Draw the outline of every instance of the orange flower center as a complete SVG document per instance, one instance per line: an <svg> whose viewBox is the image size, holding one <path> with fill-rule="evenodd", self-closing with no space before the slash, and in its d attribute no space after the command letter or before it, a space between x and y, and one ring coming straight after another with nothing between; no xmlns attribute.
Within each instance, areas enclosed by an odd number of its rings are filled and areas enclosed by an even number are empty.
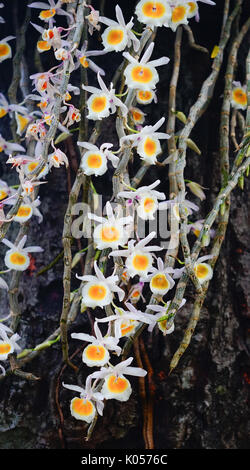
<svg viewBox="0 0 250 470"><path fill-rule="evenodd" d="M140 296L140 292L137 290L135 290L132 294L132 298L136 298Z"/></svg>
<svg viewBox="0 0 250 470"><path fill-rule="evenodd" d="M144 83L148 83L152 80L153 76L152 71L148 67L141 65L137 65L139 66L135 66L132 70L132 78L135 82Z"/></svg>
<svg viewBox="0 0 250 470"><path fill-rule="evenodd" d="M111 242L115 241L119 239L119 231L114 227L103 227L102 231L101 232L101 237L103 241Z"/></svg>
<svg viewBox="0 0 250 470"><path fill-rule="evenodd" d="M115 30L110 30L107 36L107 40L108 44L112 45L116 45L120 43L123 40L124 34L123 30L113 29Z"/></svg>
<svg viewBox="0 0 250 470"><path fill-rule="evenodd" d="M15 115L17 116L17 120L19 125L20 131L23 131L27 126L29 122L29 119L19 114Z"/></svg>
<svg viewBox="0 0 250 470"><path fill-rule="evenodd" d="M7 112L4 108L0 108L0 118L4 117L7 113Z"/></svg>
<svg viewBox="0 0 250 470"><path fill-rule="evenodd" d="M163 320L159 322L158 321L158 325L161 330L164 331L166 330L167 320Z"/></svg>
<svg viewBox="0 0 250 470"><path fill-rule="evenodd" d="M56 10L55 9L51 9L49 10L45 10L41 11L40 15L39 15L41 19L47 19L52 17L56 14Z"/></svg>
<svg viewBox="0 0 250 470"><path fill-rule="evenodd" d="M122 336L124 336L134 330L135 327L134 320L128 320L121 323L121 332Z"/></svg>
<svg viewBox="0 0 250 470"><path fill-rule="evenodd" d="M44 119L47 125L50 126L52 121L52 116L48 114L46 115L44 115Z"/></svg>
<svg viewBox="0 0 250 470"><path fill-rule="evenodd" d="M144 200L144 209L146 213L151 212L154 208L155 204L154 200L149 197Z"/></svg>
<svg viewBox="0 0 250 470"><path fill-rule="evenodd" d="M27 194L31 194L34 190L34 186L33 186L27 185L29 186L24 186L24 189Z"/></svg>
<svg viewBox="0 0 250 470"><path fill-rule="evenodd" d="M88 68L89 67L89 63L87 59L86 60L86 56L82 56L79 60L81 64L84 68Z"/></svg>
<svg viewBox="0 0 250 470"><path fill-rule="evenodd" d="M198 278L204 278L208 273L208 269L206 265L202 264L198 264L194 269L195 273Z"/></svg>
<svg viewBox="0 0 250 470"><path fill-rule="evenodd" d="M145 255L135 255L133 259L133 265L135 269L141 270L145 270L148 266L149 262L147 256Z"/></svg>
<svg viewBox="0 0 250 470"><path fill-rule="evenodd" d="M142 113L141 113L137 111L133 111L132 114L134 121L140 121L142 117Z"/></svg>
<svg viewBox="0 0 250 470"><path fill-rule="evenodd" d="M41 40L37 42L37 47L39 51L47 51L51 49L51 47L47 41L43 41Z"/></svg>
<svg viewBox="0 0 250 470"><path fill-rule="evenodd" d="M0 355L3 354L9 353L11 351L11 347L9 343L0 343Z"/></svg>
<svg viewBox="0 0 250 470"><path fill-rule="evenodd" d="M97 284L98 285L94 285L89 288L88 293L89 297L90 297L95 300L103 300L105 297L106 293L106 289L104 286Z"/></svg>
<svg viewBox="0 0 250 470"><path fill-rule="evenodd" d="M151 18L161 18L164 14L166 10L164 4L160 2L148 2L143 5L142 10L144 15Z"/></svg>
<svg viewBox="0 0 250 470"><path fill-rule="evenodd" d="M186 7L184 6L178 6L174 8L172 12L172 21L175 23L182 21L185 16L186 12Z"/></svg>
<svg viewBox="0 0 250 470"><path fill-rule="evenodd" d="M88 359L95 361L95 360L100 361L98 360L102 361L104 359L106 351L104 347L100 345L99 346L93 345L89 345L85 350L86 355Z"/></svg>
<svg viewBox="0 0 250 470"><path fill-rule="evenodd" d="M152 279L152 287L159 289L165 289L169 287L169 283L164 274L156 274Z"/></svg>
<svg viewBox="0 0 250 470"><path fill-rule="evenodd" d="M127 379L114 376L113 374L112 376L110 376L107 382L107 384L108 388L111 392L119 394L125 391L128 387L128 383Z"/></svg>
<svg viewBox="0 0 250 470"><path fill-rule="evenodd" d="M65 101L67 101L71 100L71 96L69 92L66 92L65 97Z"/></svg>
<svg viewBox="0 0 250 470"><path fill-rule="evenodd" d="M93 412L93 405L90 401L79 398L75 398L72 402L72 410L76 413L83 416L88 416L92 414Z"/></svg>
<svg viewBox="0 0 250 470"><path fill-rule="evenodd" d="M52 158L57 162L59 162L59 159L57 155L55 154L51 156L53 157Z"/></svg>
<svg viewBox="0 0 250 470"><path fill-rule="evenodd" d="M87 161L87 165L91 168L100 168L102 164L102 157L98 154L92 154L88 156Z"/></svg>
<svg viewBox="0 0 250 470"><path fill-rule="evenodd" d="M189 12L192 13L195 11L196 6L195 2L188 2L189 8Z"/></svg>
<svg viewBox="0 0 250 470"><path fill-rule="evenodd" d="M31 208L28 206L20 206L19 210L18 208L17 216L21 217L25 217L28 216L31 212Z"/></svg>
<svg viewBox="0 0 250 470"><path fill-rule="evenodd" d="M98 113L99 112L103 111L105 108L107 103L107 99L106 96L97 96L99 97L95 97L92 102L91 107L93 111Z"/></svg>
<svg viewBox="0 0 250 470"><path fill-rule="evenodd" d="M32 162L28 164L28 170L31 172L37 167L38 163Z"/></svg>
<svg viewBox="0 0 250 470"><path fill-rule="evenodd" d="M193 232L198 239L199 233L200 235L200 230L196 229L194 230L193 231Z"/></svg>
<svg viewBox="0 0 250 470"><path fill-rule="evenodd" d="M154 155L156 151L156 142L148 137L145 142L144 145L144 150L146 154L146 155L150 157Z"/></svg>
<svg viewBox="0 0 250 470"><path fill-rule="evenodd" d="M138 93L138 96L141 101L147 101L151 99L152 97L152 92L150 91L144 91L140 90Z"/></svg>
<svg viewBox="0 0 250 470"><path fill-rule="evenodd" d="M10 46L7 44L0 44L0 57L4 57L5 56L9 53L10 49Z"/></svg>
<svg viewBox="0 0 250 470"><path fill-rule="evenodd" d="M22 266L21 265L25 264L26 260L26 257L23 255L19 253L14 253L10 255L10 260L12 264L18 265Z"/></svg>
<svg viewBox="0 0 250 470"><path fill-rule="evenodd" d="M2 200L6 198L8 194L7 195L6 191L2 190L0 190L0 200Z"/></svg>
<svg viewBox="0 0 250 470"><path fill-rule="evenodd" d="M247 104L247 95L243 90L239 89L235 89L233 92L233 98L236 102L240 104L245 105Z"/></svg>

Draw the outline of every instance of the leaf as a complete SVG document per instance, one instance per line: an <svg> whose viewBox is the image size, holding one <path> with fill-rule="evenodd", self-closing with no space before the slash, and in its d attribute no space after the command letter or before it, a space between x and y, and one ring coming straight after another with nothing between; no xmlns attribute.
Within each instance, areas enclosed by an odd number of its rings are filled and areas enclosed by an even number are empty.
<svg viewBox="0 0 250 470"><path fill-rule="evenodd" d="M186 139L187 146L194 151L199 155L201 155L201 151L195 143L194 141L188 138L189 139Z"/></svg>
<svg viewBox="0 0 250 470"><path fill-rule="evenodd" d="M218 45L215 45L212 51L211 56L212 59L216 57L218 54L220 49Z"/></svg>
<svg viewBox="0 0 250 470"><path fill-rule="evenodd" d="M72 268L74 268L78 263L83 255L83 253L79 253L79 252L75 254L72 261Z"/></svg>
<svg viewBox="0 0 250 470"><path fill-rule="evenodd" d="M224 215L226 206L225 207L225 202L223 202L220 206L220 213L222 217Z"/></svg>
<svg viewBox="0 0 250 470"><path fill-rule="evenodd" d="M56 139L54 143L56 144L54 145L56 145L65 140L72 134L64 132L60 134Z"/></svg>
<svg viewBox="0 0 250 470"><path fill-rule="evenodd" d="M239 188L243 190L244 188L244 176L240 176L238 180L238 186L241 187Z"/></svg>
<svg viewBox="0 0 250 470"><path fill-rule="evenodd" d="M183 112L179 111L175 113L176 116L182 123L186 124L187 120L187 118L185 114Z"/></svg>

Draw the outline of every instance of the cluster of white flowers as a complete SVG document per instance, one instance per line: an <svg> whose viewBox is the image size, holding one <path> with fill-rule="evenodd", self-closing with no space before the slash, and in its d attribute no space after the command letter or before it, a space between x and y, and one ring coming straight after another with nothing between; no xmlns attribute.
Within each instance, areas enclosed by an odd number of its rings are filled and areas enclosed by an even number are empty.
<svg viewBox="0 0 250 470"><path fill-rule="evenodd" d="M39 223L44 219L39 209L41 202L33 189L47 181L41 181L50 171L69 164L69 158L58 146L57 140L50 140L50 148L47 161L44 157L47 134L55 118L54 111L56 99L61 95L60 87L66 72L70 74L80 67L95 72L99 88L84 83L80 86L89 94L86 104L89 120L102 120L115 113L119 114L131 132L120 138L118 151L112 151L113 144L108 142L95 145L87 141L78 141L77 145L84 150L81 157L80 167L87 176L102 176L107 172L109 162L117 169L125 147L134 148L144 164L154 165L162 151L160 141L171 137L166 133L158 131L165 122L165 117L160 118L155 124L142 126L147 118L145 113L135 106L135 101L142 106L157 101L155 90L160 78L156 67L168 65L169 57L163 57L151 60L155 45L153 41L141 51L137 32L133 30L134 17L127 24L120 6L115 7L116 21L102 16L91 5L84 5L91 10L85 17L91 35L105 25L101 38L103 48L99 50L88 50L88 42L84 41L80 49L72 45L68 35L76 27L71 13L65 10L62 1L47 0L49 2L33 2L28 7L39 10L39 19L44 23L32 25L41 37L36 44L39 53L53 52L56 65L49 70L31 75L33 91L20 104L10 104L4 95L0 93L0 118L8 116L16 119L17 133L24 145L8 142L0 134L0 151L7 155L7 164L11 164L18 176L22 199L13 221L23 224L36 215ZM82 361L89 367L99 367L100 369L88 375L85 386L63 384L68 389L77 392L81 395L72 399L70 408L73 417L90 423L97 413L103 415L104 399L128 400L132 391L131 384L125 376L146 376L146 371L138 367L131 367L132 357L119 362L122 348L119 343L125 337L132 336L140 323L145 323L151 333L157 325L165 336L174 330L174 325L169 326L166 318L171 301L164 298L175 287L175 279L179 278L185 268L175 269L165 265L162 257L156 257L155 253L163 250L162 246L149 244L158 235L153 231L143 239L131 238L135 211L139 218L146 221L155 219L157 211L172 208L174 216L179 221L178 198L167 202L165 193L155 190L161 180L157 180L146 186L131 188L124 183L124 190L118 193L118 198L124 202L113 209L110 202L105 203L106 217L88 213L88 219L94 221L93 243L96 250L109 249L109 261L114 260L114 270L110 276L105 276L95 259L94 266L94 275L76 276L82 282L82 309L102 309L111 305L112 315L94 319L94 335L83 333L72 333L71 338L88 342L82 353ZM176 0L140 0L135 9L138 20L147 28L168 27L175 31L178 25L187 24L191 17L199 18L198 1ZM112 52L120 53L124 58L124 82L128 92L135 93L132 105L128 108L120 95L116 93L113 83L107 84L104 70L90 59ZM7 270L25 271L30 265L29 253L44 251L38 246L25 247L26 235L14 244L5 238L1 241L8 247L4 260ZM69 83L62 99L58 131L67 137L72 131L71 127L81 121L81 110L71 103L73 93L77 98L81 89ZM9 354L18 349L17 341L19 337L0 323L0 360L6 360ZM18 193L4 181L0 181L0 198L1 220L4 220L4 205L15 205L18 201ZM211 266L204 262L212 257L207 255L197 259L192 268L201 284L211 279L213 274ZM240 110L246 106L246 91L239 83L235 83L231 104ZM9 36L0 41L0 62L13 56L9 43L15 37ZM142 292L146 287L158 302L147 306ZM58 14L64 16L69 20L69 28L56 26L55 18ZM188 216L200 208L186 199L183 204ZM192 184L189 189L202 199L206 196L199 185ZM189 232L197 234L201 228L201 220L189 225ZM122 275L118 275L115 262L118 257L122 260ZM34 145L34 155L26 155L26 147L32 141ZM27 104L29 100L34 102L38 109L30 112ZM103 323L108 323L108 329L104 337L99 326ZM136 129L130 129L126 122L130 114ZM131 215L123 216L124 206L131 209ZM136 305L140 299L146 311L139 310ZM7 283L0 278L0 287L8 289ZM210 5L215 5L211 0L199 0ZM111 364L112 352L117 364ZM130 283L128 292L126 288L129 279ZM186 303L184 298L180 308Z"/></svg>
<svg viewBox="0 0 250 470"><path fill-rule="evenodd" d="M184 0L164 0L156 1L140 0L136 7L135 11L139 21L153 28L161 26L170 27L174 31L176 31L177 27L182 24L188 24L188 20L194 17L199 22L199 12L198 1L201 1L210 5L215 5L215 2L208 0L198 0L194 1Z"/></svg>

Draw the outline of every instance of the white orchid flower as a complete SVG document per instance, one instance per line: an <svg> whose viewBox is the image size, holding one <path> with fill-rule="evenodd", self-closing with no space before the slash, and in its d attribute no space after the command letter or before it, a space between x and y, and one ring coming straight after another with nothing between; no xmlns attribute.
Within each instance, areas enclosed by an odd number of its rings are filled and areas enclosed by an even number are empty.
<svg viewBox="0 0 250 470"><path fill-rule="evenodd" d="M81 276L76 275L77 278L85 282L86 282L82 290L82 302L85 306L89 307L94 308L98 306L103 307L110 304L113 299L113 294L115 291L118 295L120 301L123 300L125 294L123 290L117 285L119 278L115 273L115 269L112 275L106 278L97 266L97 262L95 260L94 264L95 276L91 275L87 275Z"/></svg>
<svg viewBox="0 0 250 470"><path fill-rule="evenodd" d="M190 6L187 1L180 0L176 0L173 2L172 13L168 26L175 32L178 26L183 24L186 25L188 24L188 16L190 13Z"/></svg>
<svg viewBox="0 0 250 470"><path fill-rule="evenodd" d="M63 383L63 386L68 389L80 393L80 398L73 398L70 405L70 409L72 416L78 419L90 423L92 422L96 414L96 410L101 416L103 413L104 404L103 402L104 396L99 392L95 392L91 386L91 376L88 376L86 382L86 388L83 388L77 385L72 385Z"/></svg>
<svg viewBox="0 0 250 470"><path fill-rule="evenodd" d="M137 5L135 11L139 21L153 28L155 27L168 26L169 21L171 18L172 13L171 6L167 0L147 1L149 0L140 0Z"/></svg>
<svg viewBox="0 0 250 470"><path fill-rule="evenodd" d="M89 42L85 41L82 46L81 50L76 50L76 54L75 54L78 60L77 64L76 62L75 70L81 65L82 67L86 69L88 68L92 70L96 73L101 73L99 74L103 76L105 75L105 71L100 67L95 64L91 59L88 59L91 57L103 55L107 53L107 51L105 50L98 50L88 51L87 49L88 43Z"/></svg>
<svg viewBox="0 0 250 470"><path fill-rule="evenodd" d="M0 337L1 335L0 344L0 361L3 361L8 359L8 355L14 352L14 351L18 351L22 349L21 348L17 343L17 342L20 338L20 336L16 333L9 337L8 336L6 332L7 331L12 331L6 327L4 328L0 327Z"/></svg>
<svg viewBox="0 0 250 470"><path fill-rule="evenodd" d="M141 187L134 191L123 191L119 192L117 196L134 201L138 203L136 207L137 212L140 218L144 220L154 220L154 215L158 207L158 200L162 200L166 199L165 193L153 190L160 184L160 180L156 180L155 182L150 185Z"/></svg>
<svg viewBox="0 0 250 470"><path fill-rule="evenodd" d="M24 197L16 215L14 216L13 220L22 224L29 220L33 215L37 216L38 218L38 223L42 223L43 217L41 213L38 208L40 206L41 202L39 197L37 198L33 201L28 197ZM13 205L16 203L17 199L16 198L9 201L8 204Z"/></svg>
<svg viewBox="0 0 250 470"><path fill-rule="evenodd" d="M140 129L142 124L144 123L145 119L146 113L145 113L138 108L136 107L131 107L129 110L129 112L133 121L136 126L139 126L136 128Z"/></svg>
<svg viewBox="0 0 250 470"><path fill-rule="evenodd" d="M119 204L116 209L116 214L114 214L111 204L107 201L105 208L106 208L107 218L101 217L94 214L88 213L88 218L96 221L101 223L95 227L93 234L94 243L95 243L98 249L113 248L117 248L126 244L128 240L131 229L131 224L133 221L133 216L121 217L123 211L121 206Z"/></svg>
<svg viewBox="0 0 250 470"><path fill-rule="evenodd" d="M19 244L15 245L7 239L3 238L2 242L11 249L6 252L4 261L6 265L9 269L17 270L18 271L22 271L26 270L29 266L30 262L30 257L29 259L28 253L35 252L41 252L44 250L38 246L31 246L24 248L27 238L25 234L18 243Z"/></svg>
<svg viewBox="0 0 250 470"><path fill-rule="evenodd" d="M87 101L89 113L87 117L94 120L99 120L110 115L115 112L117 107L120 108L123 116L127 115L128 110L124 103L120 99L115 96L115 90L112 83L110 85L110 89L107 88L99 73L97 73L98 82L100 86L100 89L95 87L82 85L83 89L93 94Z"/></svg>
<svg viewBox="0 0 250 470"><path fill-rule="evenodd" d="M150 281L150 288L153 294L164 296L168 291L174 287L175 283L172 278L169 274L173 274L174 273L174 269L169 267L165 267L163 262L161 258L159 256L157 259L157 268L153 267L151 268L151 272L152 273L147 276L147 281Z"/></svg>
<svg viewBox="0 0 250 470"><path fill-rule="evenodd" d="M132 393L132 389L130 383L124 376L126 375L143 377L148 373L144 369L137 367L129 367L133 360L132 356L126 360L119 363L115 366L106 367L102 367L100 371L92 373L91 377L99 379L104 378L104 383L102 387L101 392L105 399L115 399L119 401L127 401Z"/></svg>
<svg viewBox="0 0 250 470"><path fill-rule="evenodd" d="M124 52L123 55L130 63L124 71L125 80L125 84L131 89L141 90L146 91L154 89L159 80L159 76L157 70L156 72L156 67L168 64L170 59L167 57L163 57L159 59L150 61L149 60L153 52L154 46L154 41L148 47L144 53L140 60L132 56L128 52Z"/></svg>
<svg viewBox="0 0 250 470"><path fill-rule="evenodd" d="M48 46L53 47L55 51L56 50L61 48L65 43L66 42L61 39L61 30L64 28L50 27L47 29L45 29L39 25L36 24L31 22L32 26L42 35L42 40L44 41L38 41L38 48L39 52L43 52L39 50L42 47L43 50L48 50Z"/></svg>
<svg viewBox="0 0 250 470"><path fill-rule="evenodd" d="M15 39L15 36L8 36L0 40L0 63L7 59L12 57L12 51L10 46L8 43L10 40Z"/></svg>
<svg viewBox="0 0 250 470"><path fill-rule="evenodd" d="M155 92L152 90L146 90L148 91L141 90L137 90L136 93L136 97L137 103L144 105L150 104L153 100L156 104L157 102L157 98Z"/></svg>
<svg viewBox="0 0 250 470"><path fill-rule="evenodd" d="M149 164L155 164L157 160L157 155L161 153L162 149L159 141L162 139L168 139L171 137L166 133L160 132L156 132L162 125L165 121L165 117L163 117L153 125L144 126L140 132L135 134L123 136L120 140L121 148L124 142L129 141L132 143L132 147L136 147L137 152L140 156L142 160Z"/></svg>
<svg viewBox="0 0 250 470"><path fill-rule="evenodd" d="M199 257L194 264L194 270L195 274L199 280L200 284L202 284L207 281L211 280L213 276L213 270L211 266L207 263L203 262L214 257L213 255L204 255L206 256Z"/></svg>
<svg viewBox="0 0 250 470"><path fill-rule="evenodd" d="M100 16L98 20L108 26L102 35L102 41L105 51L116 51L116 52L124 50L126 47L130 47L132 43L135 51L139 51L138 50L140 46L140 42L132 31L133 24L133 18L129 21L130 22L126 25L121 8L117 4L115 8L116 14L117 22L108 18Z"/></svg>
<svg viewBox="0 0 250 470"><path fill-rule="evenodd" d="M128 310L121 308L115 308L115 314L107 317L99 319L95 319L96 321L101 323L110 322L115 322L115 338L127 337L132 336L134 332L137 325L141 322L145 323L150 325L154 320L154 316L147 313L143 313L143 312L137 309L129 302L125 302L125 306L126 306Z"/></svg>
<svg viewBox="0 0 250 470"><path fill-rule="evenodd" d="M138 302L140 299L141 298L143 302L147 302L146 301L142 293L143 291L144 283L143 281L139 281L139 282L133 285L132 286L128 293L127 300L127 301L130 300L133 304Z"/></svg>
<svg viewBox="0 0 250 470"><path fill-rule="evenodd" d="M168 301L168 302L164 304L164 306L156 304L149 304L146 308L152 311L157 312L154 316L154 320L147 330L152 333L153 328L157 325L158 327L162 332L164 336L167 334L171 334L174 330L174 323L172 324L170 328L168 328L167 321L167 312L170 306L171 302L172 301ZM182 299L179 309L186 304L186 299ZM162 317L163 321L159 321Z"/></svg>
<svg viewBox="0 0 250 470"><path fill-rule="evenodd" d="M247 89L246 85L242 86L240 82L236 81L233 82L233 87L231 99L231 105L236 109L240 109L245 110L247 107Z"/></svg>
<svg viewBox="0 0 250 470"><path fill-rule="evenodd" d="M71 336L72 338L77 339L91 343L91 344L86 347L85 348L82 355L82 361L90 367L97 366L103 366L108 363L110 357L109 350L112 350L116 352L119 357L122 348L118 346L119 338L110 336L110 327L108 330L107 334L103 337L96 321L94 326L95 336L90 335L83 333L72 333Z"/></svg>
<svg viewBox="0 0 250 470"><path fill-rule="evenodd" d="M151 252L156 251L162 250L164 248L157 246L146 246L155 236L157 232L151 232L146 238L138 242L137 244L135 240L130 240L128 243L128 249L122 250L115 250L110 253L109 256L119 256L127 258L125 263L128 273L132 277L139 275L142 281L147 278L148 272L151 270L153 262L153 257Z"/></svg>
<svg viewBox="0 0 250 470"><path fill-rule="evenodd" d="M39 15L40 19L46 22L52 22L54 21L53 17L57 14L58 15L63 15L67 16L71 19L73 19L71 14L61 8L61 1L59 0L56 2L53 0L48 0L50 4L43 2L34 2L28 5L30 8L34 8L42 10Z"/></svg>
<svg viewBox="0 0 250 470"><path fill-rule="evenodd" d="M55 147L53 143L52 144L54 151L49 155L48 156L48 164L49 170L53 167L58 168L62 165L65 165L66 167L67 168L69 164L66 154L59 149Z"/></svg>
<svg viewBox="0 0 250 470"><path fill-rule="evenodd" d="M99 11L94 9L92 5L86 4L85 5L85 6L91 9L91 13L89 15L85 16L85 18L88 22L88 31L91 37L95 28L98 32L99 31L101 27L99 24Z"/></svg>
<svg viewBox="0 0 250 470"><path fill-rule="evenodd" d="M113 144L107 143L103 143L99 148L95 145L88 142L77 142L77 145L88 150L85 152L81 159L81 163L80 165L86 175L91 175L100 176L104 174L108 169L107 165L107 161L110 160L113 166L116 168L119 162L119 158L114 155L110 150L113 146Z"/></svg>

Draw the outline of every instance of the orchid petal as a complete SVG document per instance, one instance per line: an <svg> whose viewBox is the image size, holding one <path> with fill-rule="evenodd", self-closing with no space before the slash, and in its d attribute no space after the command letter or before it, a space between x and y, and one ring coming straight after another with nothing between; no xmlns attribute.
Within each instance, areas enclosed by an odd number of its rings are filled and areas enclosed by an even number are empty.
<svg viewBox="0 0 250 470"><path fill-rule="evenodd" d="M153 51L155 44L153 41L148 47L144 53L140 60L140 63L147 63L149 60L153 52Z"/></svg>

